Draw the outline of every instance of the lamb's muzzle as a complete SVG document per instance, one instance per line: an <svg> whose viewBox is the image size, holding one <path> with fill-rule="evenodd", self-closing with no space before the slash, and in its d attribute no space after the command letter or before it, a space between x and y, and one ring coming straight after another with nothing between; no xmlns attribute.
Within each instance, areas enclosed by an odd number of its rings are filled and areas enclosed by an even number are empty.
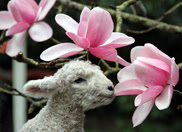
<svg viewBox="0 0 182 132"><path fill-rule="evenodd" d="M81 61L78 60L69 62L60 69L52 76L46 77L42 79L30 81L26 84L25 83L24 89L26 94L32 97L39 98L49 98L47 105L43 108L37 116L26 123L20 131L21 132L79 132L83 132L84 116L84 112L90 109L93 109L100 106L106 105L112 102L114 98L114 91L112 82L105 76L98 66L94 65L87 61Z"/></svg>

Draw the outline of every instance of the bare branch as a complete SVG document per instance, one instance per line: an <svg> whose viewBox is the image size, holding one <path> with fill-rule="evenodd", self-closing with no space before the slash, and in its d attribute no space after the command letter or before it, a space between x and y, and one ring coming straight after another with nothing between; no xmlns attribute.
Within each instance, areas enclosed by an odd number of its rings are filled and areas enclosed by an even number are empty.
<svg viewBox="0 0 182 132"><path fill-rule="evenodd" d="M11 58L18 61L19 62L23 62L37 67L49 69L50 68L61 68L65 63L66 62L72 60L68 58L69 57L61 58L56 60L52 60L52 61L45 63L47 62L39 62L32 59L24 56L23 53L24 52L19 52L17 56ZM77 59L81 59L85 57L87 53L87 51L86 51L79 53L80 54L77 54L81 56L77 57Z"/></svg>
<svg viewBox="0 0 182 132"><path fill-rule="evenodd" d="M171 32L182 33L182 28L181 26L171 25L173 24L168 24L163 22L159 22L159 21L147 18L144 17L131 14L130 13L122 12L121 15L122 19L124 19L132 23L137 23L144 26L149 27L157 26L156 27L156 29L168 32ZM81 10L86 6L90 8L91 8L90 6L79 3L74 1L66 0L58 0L61 4L67 7L72 8L79 10ZM103 8L109 11L112 16L116 16L116 10L111 9L107 8Z"/></svg>
<svg viewBox="0 0 182 132"><path fill-rule="evenodd" d="M120 5L116 7L116 17L117 21L116 26L116 32L121 32L122 23L122 19L121 14L122 16L122 11L131 4L136 2L136 0L128 0L124 2Z"/></svg>
<svg viewBox="0 0 182 132"><path fill-rule="evenodd" d="M10 85L6 84L4 85L10 90L5 89L1 87L0 88L0 92L5 92L3 93L9 94L13 96L19 96L23 97L29 102L30 102L32 107L42 107L47 101L46 99L41 100L39 101L35 101L29 97L22 93L16 89L11 87ZM29 110L30 113L33 112L33 108L32 110L31 107L28 109L31 109L31 111Z"/></svg>
<svg viewBox="0 0 182 132"><path fill-rule="evenodd" d="M177 93L181 96L182 96L182 92L178 90L173 89L175 90L173 91Z"/></svg>
<svg viewBox="0 0 182 132"><path fill-rule="evenodd" d="M5 30L3 30L0 36L0 41L2 41L5 35Z"/></svg>
<svg viewBox="0 0 182 132"><path fill-rule="evenodd" d="M62 43L56 39L52 37L51 39L54 43L58 44Z"/></svg>
<svg viewBox="0 0 182 132"><path fill-rule="evenodd" d="M160 17L156 20L159 21L161 21L166 17L172 13L174 11L181 6L182 6L182 2L180 2L178 3L167 11ZM155 25L145 30L138 31L134 30L127 30L128 32L138 34L143 34L151 31L155 29L156 29L156 28L158 24Z"/></svg>

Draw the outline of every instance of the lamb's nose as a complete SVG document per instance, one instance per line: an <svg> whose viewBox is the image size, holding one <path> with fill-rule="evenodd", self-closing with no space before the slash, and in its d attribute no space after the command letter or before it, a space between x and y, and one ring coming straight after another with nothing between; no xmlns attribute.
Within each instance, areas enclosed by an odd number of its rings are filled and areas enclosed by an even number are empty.
<svg viewBox="0 0 182 132"><path fill-rule="evenodd" d="M108 90L113 91L114 91L114 88L112 86L108 86Z"/></svg>

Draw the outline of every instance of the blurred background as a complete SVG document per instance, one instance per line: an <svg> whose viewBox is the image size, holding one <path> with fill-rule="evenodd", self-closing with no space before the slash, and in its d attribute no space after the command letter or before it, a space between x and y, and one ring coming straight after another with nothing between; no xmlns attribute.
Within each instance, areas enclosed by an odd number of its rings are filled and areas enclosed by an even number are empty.
<svg viewBox="0 0 182 132"><path fill-rule="evenodd" d="M170 107L168 109L160 111L154 106L151 112L145 121L140 125L134 128L133 129L132 122L132 115L136 108L134 105L134 100L135 96L124 96L116 97L112 104L86 112L85 127L85 132L154 132L182 132L182 97L178 93L174 93ZM128 32L128 30L144 30L148 28L138 24L129 23L127 20L123 20L122 32L126 34L135 38L135 44L119 49L118 50L118 54L122 57L128 61L130 61L130 51L133 47L147 43L152 43L162 51L170 56L175 58L177 64L182 62L182 34L176 33L171 33L163 31L155 30L142 34L136 34ZM12 105L12 96L4 93L0 92L0 132L13 132L13 123L12 114L13 110ZM146 17L153 19L156 19L162 16L168 10L176 4L182 0L142 0L144 6L146 10ZM3 85L6 83L12 86L12 59L4 54L0 54L0 87L7 88ZM27 35L27 56L36 60L41 61L39 57L41 52L47 48L55 44L51 39L45 42L39 43L32 41ZM56 7L60 4L57 3L44 20L45 21L50 24L54 31L53 38L55 38L61 42L71 42L71 40L65 35L65 31L57 25L54 19L56 13L58 13L58 8ZM28 65L27 76L27 80L42 78L44 76L48 75L52 75L57 69L43 69L37 68L33 66ZM74 0L84 4L105 7L114 7L120 4L126 0ZM163 21L164 22L175 25L182 26L182 7L180 7L166 17ZM65 7L61 7L62 12L67 14L73 17L77 21L79 21L80 11L79 11ZM8 0L0 0L0 11L7 10L7 6ZM27 119L34 117L41 108L36 108L31 114L27 114ZM181 74L178 84L173 88L182 91L182 85ZM116 76L116 74L113 74L108 77L113 81L114 85L118 83ZM130 13L133 13L130 6L123 11ZM1 44L10 38L4 38L0 43ZM30 104L28 103L25 108L27 112ZM98 60L94 58L91 58L96 64ZM116 18L112 17L115 24ZM38 2L40 0L35 0ZM109 64L113 64L109 62ZM182 73L180 70L180 74Z"/></svg>

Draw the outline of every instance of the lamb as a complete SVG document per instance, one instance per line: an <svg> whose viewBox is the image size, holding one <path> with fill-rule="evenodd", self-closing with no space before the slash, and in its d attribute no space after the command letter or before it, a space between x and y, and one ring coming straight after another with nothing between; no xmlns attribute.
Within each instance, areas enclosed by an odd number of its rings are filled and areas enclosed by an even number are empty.
<svg viewBox="0 0 182 132"><path fill-rule="evenodd" d="M84 127L84 120L85 116L84 112L97 107L110 104L114 98L114 91L112 82L105 76L98 66L92 64L88 61L74 60L66 64L53 75L54 76L45 77L42 79L29 81L29 82L25 84L24 89L25 93L29 96L36 98L48 98L48 101L46 105L34 118L30 120L21 128L20 132L84 132L83 125Z"/></svg>

